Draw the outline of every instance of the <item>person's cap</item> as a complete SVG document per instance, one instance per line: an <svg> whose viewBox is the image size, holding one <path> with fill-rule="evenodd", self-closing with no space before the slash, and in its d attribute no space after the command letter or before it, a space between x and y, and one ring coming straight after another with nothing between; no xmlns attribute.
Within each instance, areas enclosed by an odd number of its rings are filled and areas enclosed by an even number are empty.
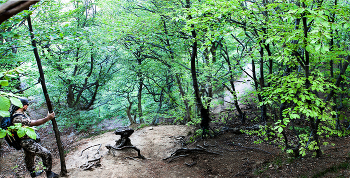
<svg viewBox="0 0 350 178"><path fill-rule="evenodd" d="M30 104L29 103L28 99L24 98L18 98L21 102L23 106L26 105Z"/></svg>

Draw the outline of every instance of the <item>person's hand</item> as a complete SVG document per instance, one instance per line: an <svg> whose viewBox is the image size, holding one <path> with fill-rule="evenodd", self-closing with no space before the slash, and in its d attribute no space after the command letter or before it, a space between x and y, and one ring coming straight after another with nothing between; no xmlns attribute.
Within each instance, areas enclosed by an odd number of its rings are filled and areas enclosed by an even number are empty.
<svg viewBox="0 0 350 178"><path fill-rule="evenodd" d="M48 112L47 118L50 120L53 120L51 119L55 118L55 113L54 112L50 113Z"/></svg>

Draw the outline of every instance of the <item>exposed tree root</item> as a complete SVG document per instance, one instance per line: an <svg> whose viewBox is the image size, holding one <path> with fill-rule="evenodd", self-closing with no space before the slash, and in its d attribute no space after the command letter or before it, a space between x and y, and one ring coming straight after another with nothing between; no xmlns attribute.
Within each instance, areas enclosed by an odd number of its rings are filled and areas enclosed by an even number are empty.
<svg viewBox="0 0 350 178"><path fill-rule="evenodd" d="M101 161L101 157L91 160L88 161L84 164L79 167L84 170L88 170L92 169L93 166L97 167L101 166L100 161Z"/></svg>
<svg viewBox="0 0 350 178"><path fill-rule="evenodd" d="M81 155L82 157L83 152L88 149L92 147L99 146L99 148L97 150L97 154L99 154L99 150L102 144L95 144L97 145L90 146L86 148L83 150L82 149ZM95 155L96 155L96 154L95 153Z"/></svg>
<svg viewBox="0 0 350 178"><path fill-rule="evenodd" d="M186 157L190 155L187 154L185 155L180 155L171 157L168 161L168 163L172 162L174 160L181 157ZM168 159L167 157L166 159ZM164 160L165 160L165 159L164 158Z"/></svg>
<svg viewBox="0 0 350 178"><path fill-rule="evenodd" d="M87 161L87 162L80 166L80 168L84 170L88 170L92 169L93 166L98 167L102 165L100 164L101 158L99 150L102 144L95 144L97 145L90 146L86 148L83 151L82 149L81 156L82 156L84 151L90 148L97 146L99 146L96 153L93 155L94 159L90 160ZM89 155L87 155L87 159L89 159Z"/></svg>
<svg viewBox="0 0 350 178"><path fill-rule="evenodd" d="M114 132L117 135L121 135L121 137L120 139L116 141L116 146L106 145L106 147L109 151L113 153L113 156L115 156L115 154L114 150L132 149L136 150L138 152L138 156L132 158L137 158L146 159L142 154L141 156L140 150L136 147L131 144L131 141L129 137L131 136L134 131L133 129L128 128L124 129L119 129ZM126 158L130 158L132 157L128 157Z"/></svg>
<svg viewBox="0 0 350 178"><path fill-rule="evenodd" d="M267 153L273 155L273 154L267 151L257 148L251 147L246 147L241 145L230 143L226 143L229 145L234 146L238 146L246 149L257 150Z"/></svg>
<svg viewBox="0 0 350 178"><path fill-rule="evenodd" d="M196 164L198 163L195 161L191 163L184 163L186 166L191 167Z"/></svg>
<svg viewBox="0 0 350 178"><path fill-rule="evenodd" d="M205 150L203 147L199 147L197 148L182 148L178 149L174 152L168 157L163 159L163 160L167 160L169 159L168 163L172 161L177 158L181 157L185 157L189 155L190 154L196 153L197 154L209 154L222 155L218 153Z"/></svg>
<svg viewBox="0 0 350 178"><path fill-rule="evenodd" d="M134 157L135 158L147 159L142 155L141 155L140 151L137 147L133 146L125 146L118 148L120 147L115 147L110 145L106 145L106 148L110 150L108 151L112 151L113 155L115 156L114 150L117 150L130 149L130 148L136 150L138 152L138 156Z"/></svg>

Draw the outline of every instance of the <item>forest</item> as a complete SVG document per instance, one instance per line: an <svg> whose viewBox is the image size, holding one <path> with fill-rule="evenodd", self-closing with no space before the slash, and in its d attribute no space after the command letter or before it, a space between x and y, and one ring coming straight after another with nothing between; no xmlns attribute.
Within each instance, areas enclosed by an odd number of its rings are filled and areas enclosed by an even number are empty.
<svg viewBox="0 0 350 178"><path fill-rule="evenodd" d="M49 111L55 110L56 116L53 126L57 136L60 130L71 128L78 132L100 132L99 124L111 120L115 120L122 125L140 128L159 125L166 120L175 125L184 125L195 127L189 142L208 139L213 139L224 132L232 132L255 138L254 144L271 144L294 159L300 159L304 157L321 158L325 156L322 146L336 146L329 138L336 139L347 138L350 133L349 107L350 103L350 71L348 67L350 59L350 2L345 0L164 0L48 0L36 1L11 17L4 15L9 11L5 5L10 1L0 0L0 117L8 117L10 105L21 105L17 97L28 97L32 108L37 109L47 106ZM249 83L253 89L242 91L237 89L238 83ZM225 111L214 112L215 108L226 105ZM0 139L8 133L4 130L0 129ZM229 95L230 101L223 99ZM65 158L60 152L60 159ZM241 75L247 76L242 80ZM32 134L28 128L28 135Z"/></svg>

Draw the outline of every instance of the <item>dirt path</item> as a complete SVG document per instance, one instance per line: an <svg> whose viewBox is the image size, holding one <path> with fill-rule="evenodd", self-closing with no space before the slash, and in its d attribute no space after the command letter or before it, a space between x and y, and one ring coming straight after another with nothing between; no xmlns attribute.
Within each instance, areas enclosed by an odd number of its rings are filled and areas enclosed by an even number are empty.
<svg viewBox="0 0 350 178"><path fill-rule="evenodd" d="M125 178L142 177L181 177L182 171L187 173L192 171L184 171L185 166L177 167L173 167L169 170L169 165L161 159L168 157L174 151L180 147L177 138L180 136L185 136L193 130L189 127L185 126L170 126L161 126L149 127L135 131L133 135L130 137L132 144L141 150L141 154L147 158L146 160L125 158L136 156L136 151L132 150L115 152L115 156L106 149L106 144L114 145L116 140L120 138L112 132L108 132L102 135L89 139L85 139L75 144L81 145L74 151L69 153L66 157L66 163L70 178L105 177L116 178L121 177ZM90 146L96 145L101 144L99 151L102 158L100 167L94 168L90 171L84 171L79 167L89 160L94 159L94 154L96 154L99 146L95 146L83 152L82 157L81 155L82 151ZM54 169L59 172L60 168L58 164ZM183 175L185 176L196 177L195 171L192 175Z"/></svg>
<svg viewBox="0 0 350 178"><path fill-rule="evenodd" d="M279 151L268 145L262 145L262 147L258 148L251 144L251 137L243 135L227 134L218 137L200 141L186 146L188 148L200 147L205 148L208 152L201 154L193 152L184 157L180 157L169 163L169 162L162 159L169 156L176 150L181 147L181 138L193 132L193 128L181 125L164 125L160 126L148 127L142 129L136 130L130 138L133 145L141 150L141 154L147 158L146 160L138 159L132 159L129 157L137 156L136 151L132 150L115 152L115 156L107 150L105 146L109 144L114 144L114 140L120 139L112 131L92 138L82 140L75 143L76 149L67 154L66 158L66 162L69 178L135 178L143 177L148 178L199 178L222 177L245 177ZM94 145L102 144L96 157L102 156L101 162L101 166L92 168L91 170L84 170L79 167L89 160L93 160L99 146ZM59 173L60 167L57 159L53 170ZM94 146L84 151L83 150L91 146ZM193 164L193 166L188 166L185 164ZM268 152L263 150L269 150Z"/></svg>

